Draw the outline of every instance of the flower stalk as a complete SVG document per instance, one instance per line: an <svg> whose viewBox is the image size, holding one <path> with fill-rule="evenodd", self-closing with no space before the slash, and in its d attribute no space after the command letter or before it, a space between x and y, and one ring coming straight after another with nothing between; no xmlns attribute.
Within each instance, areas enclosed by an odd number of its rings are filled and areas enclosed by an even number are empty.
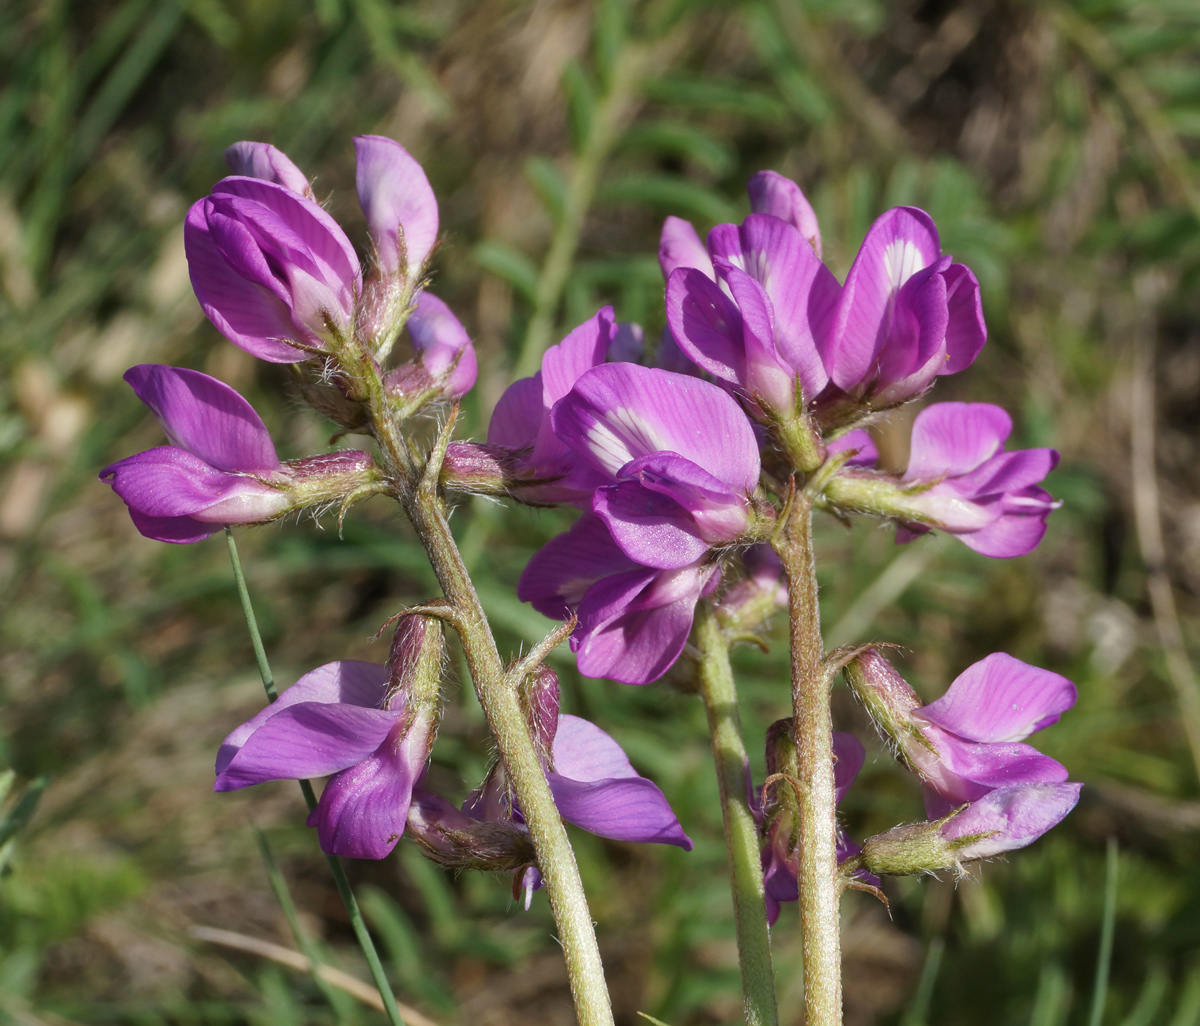
<svg viewBox="0 0 1200 1026"><path fill-rule="evenodd" d="M747 798L747 759L738 712L736 687L729 658L730 643L708 602L699 607L695 632L696 646L700 653L698 671L700 690L705 706L716 767L734 907L746 1026L776 1026L778 1017L757 826Z"/></svg>
<svg viewBox="0 0 1200 1026"><path fill-rule="evenodd" d="M812 500L806 492L796 492L791 496L781 531L774 544L788 580L792 694L800 787L800 842L798 872L804 958L804 984L806 1021L810 1026L838 1026L842 1021L842 1004L838 864L832 718L829 699L830 679L824 668L812 526Z"/></svg>

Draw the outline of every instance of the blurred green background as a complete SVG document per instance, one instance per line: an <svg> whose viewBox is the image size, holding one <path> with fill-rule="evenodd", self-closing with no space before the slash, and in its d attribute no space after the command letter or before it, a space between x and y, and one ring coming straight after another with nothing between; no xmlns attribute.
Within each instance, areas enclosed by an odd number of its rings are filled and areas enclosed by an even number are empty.
<svg viewBox="0 0 1200 1026"><path fill-rule="evenodd" d="M0 1021L165 1024L377 1023L378 1014L294 969L196 937L201 926L295 947L253 832L262 830L299 907L299 923L334 966L366 975L293 785L212 796L212 759L219 740L263 702L221 538L181 548L142 540L96 470L162 437L119 376L137 361L202 368L243 390L264 416L285 458L322 450L332 430L297 401L284 368L258 363L219 338L191 296L181 242L184 211L223 174L222 149L243 137L274 142L315 178L317 194L360 241L350 136L368 131L396 137L423 162L442 206L435 286L473 333L482 365L463 435L479 436L513 369L607 301L655 337L663 322L656 233L666 213L708 225L745 214L744 179L767 166L799 180L820 213L827 261L842 276L872 218L892 203L920 204L983 284L991 341L971 371L939 382L935 397L1003 402L1015 415L1018 443L1062 449L1050 489L1065 501L1036 554L990 562L948 538L897 549L876 524L822 527L822 604L831 644L878 638L903 644L902 669L931 698L973 660L1001 648L1077 681L1079 706L1038 742L1086 784L1078 811L1033 848L953 879L889 882L891 913L862 893L844 903L847 1023L1191 1026L1200 1022L1200 715L1189 657L1200 632L1200 6L1193 0L1102 0L1062 4L994 0L777 0L773 2L466 0L13 0L0 6L0 548L0 767L14 770L0 817ZM578 679L560 652L568 709L601 722L667 793L698 846L691 854L575 836L621 1023L644 1010L674 1025L735 1022L741 1004L714 779L700 702L663 684L640 689ZM544 898L521 912L504 877L444 875L404 843L387 862L350 866L401 998L443 1024L570 1023L569 995ZM341 541L331 518L237 532L270 655L282 684L332 658L384 658L372 635L399 606L433 596L434 581L396 512L378 499L353 511ZM454 524L503 644L513 652L548 626L514 598L515 578L533 550L567 523L562 514L464 502ZM842 811L857 837L921 816L915 784L895 769L852 700L837 692L837 723L868 741L868 764ZM458 797L480 780L489 756L485 727L458 662L430 777ZM760 780L762 730L789 707L783 639L766 655L748 649L738 657L748 744ZM800 1022L800 955L794 907L773 931L784 1021ZM1116 884L1112 977L1093 1001L1107 885ZM885 449L902 462L905 416L885 427ZM1118 872L1105 876L1107 841L1119 847Z"/></svg>

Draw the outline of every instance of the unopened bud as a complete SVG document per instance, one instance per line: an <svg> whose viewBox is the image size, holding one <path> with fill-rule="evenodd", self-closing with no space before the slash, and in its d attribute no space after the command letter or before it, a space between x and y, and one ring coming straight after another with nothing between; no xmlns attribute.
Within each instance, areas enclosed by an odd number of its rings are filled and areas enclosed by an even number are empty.
<svg viewBox="0 0 1200 1026"><path fill-rule="evenodd" d="M523 710L537 749L544 759L549 759L558 725L560 697L559 681L555 672L544 664L527 677L521 686L520 697Z"/></svg>
<svg viewBox="0 0 1200 1026"><path fill-rule="evenodd" d="M444 624L437 617L416 613L402 615L394 634L387 663L389 676L388 703L400 696L410 707L436 706L440 688L440 682L445 653Z"/></svg>
<svg viewBox="0 0 1200 1026"><path fill-rule="evenodd" d="M877 650L871 649L849 662L844 670L845 676L856 696L865 706L879 730L894 743L905 760L912 764L914 746L936 754L936 751L912 719L912 714L922 706L920 698L912 688Z"/></svg>

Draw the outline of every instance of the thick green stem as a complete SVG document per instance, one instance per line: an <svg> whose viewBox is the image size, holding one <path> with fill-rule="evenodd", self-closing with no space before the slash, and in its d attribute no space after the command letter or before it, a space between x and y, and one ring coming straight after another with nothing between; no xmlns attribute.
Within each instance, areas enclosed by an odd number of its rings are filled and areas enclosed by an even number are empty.
<svg viewBox="0 0 1200 1026"><path fill-rule="evenodd" d="M699 683L706 710L716 767L733 896L746 1026L776 1026L778 1018L757 827L747 800L747 760L738 713L736 688L729 659L729 642L707 602L699 607L695 639L699 650Z"/></svg>
<svg viewBox="0 0 1200 1026"><path fill-rule="evenodd" d="M587 135L569 174L563 211L557 224L537 281L533 309L515 368L516 377L532 376L539 369L542 355L552 340L555 314L572 268L585 221L606 160L618 138L620 127L634 98L642 64L647 56L642 48L626 42L615 61L608 88L595 107Z"/></svg>
<svg viewBox="0 0 1200 1026"><path fill-rule="evenodd" d="M346 909L354 933L366 960L373 980L379 992L385 1011L392 1026L404 1026L404 1021L397 1006L396 999L345 872L336 857L326 854L336 887ZM254 614L232 531L226 527L227 542L239 595L254 649L261 678L269 701L276 702L278 695ZM317 806L317 801L310 782L306 780L299 780L301 791L310 812Z"/></svg>
<svg viewBox="0 0 1200 1026"><path fill-rule="evenodd" d="M784 528L775 545L788 578L793 710L801 793L800 810L799 888L804 954L806 1023L810 1026L839 1026L842 1020L839 899L840 891L836 853L837 830L832 727L828 678L824 669L812 527L812 503L807 493L793 495Z"/></svg>
<svg viewBox="0 0 1200 1026"><path fill-rule="evenodd" d="M439 497L419 488L404 506L425 548L445 595L455 609L459 619L456 625L475 687L530 832L566 962L578 1019L581 1026L610 1026L614 1022L592 919L574 855L520 705L516 682L509 682L484 612L450 530Z"/></svg>

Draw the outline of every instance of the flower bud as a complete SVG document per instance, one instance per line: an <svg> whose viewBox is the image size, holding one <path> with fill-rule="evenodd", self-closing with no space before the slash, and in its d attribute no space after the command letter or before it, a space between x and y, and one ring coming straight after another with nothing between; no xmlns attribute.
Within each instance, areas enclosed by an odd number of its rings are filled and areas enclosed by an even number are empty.
<svg viewBox="0 0 1200 1026"><path fill-rule="evenodd" d="M521 705L538 751L546 759L550 759L559 719L560 692L557 674L549 667L542 665L526 678L520 689Z"/></svg>
<svg viewBox="0 0 1200 1026"><path fill-rule="evenodd" d="M415 614L403 614L393 636L387 663L388 675L388 702L401 695L410 706L435 705L439 695L441 674L445 657L445 633L442 621L435 616Z"/></svg>

